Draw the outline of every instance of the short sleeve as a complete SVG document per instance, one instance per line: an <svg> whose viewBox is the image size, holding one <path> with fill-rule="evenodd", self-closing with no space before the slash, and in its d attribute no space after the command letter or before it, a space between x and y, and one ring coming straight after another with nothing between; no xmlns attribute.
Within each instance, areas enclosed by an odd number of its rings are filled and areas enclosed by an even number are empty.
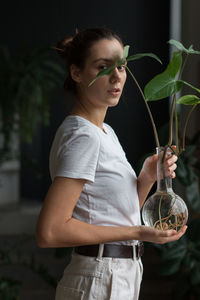
<svg viewBox="0 0 200 300"><path fill-rule="evenodd" d="M98 162L99 153L100 145L100 140L98 135L92 129L87 127L83 127L76 130L69 134L63 135L59 147L55 164L55 170L54 177L59 176L67 177L71 178L84 179L94 182L95 178L95 174Z"/></svg>

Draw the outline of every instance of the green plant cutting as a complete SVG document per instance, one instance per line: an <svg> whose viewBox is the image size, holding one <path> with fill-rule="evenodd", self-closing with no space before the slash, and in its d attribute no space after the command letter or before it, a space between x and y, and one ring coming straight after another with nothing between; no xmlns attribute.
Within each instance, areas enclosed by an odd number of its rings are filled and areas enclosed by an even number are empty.
<svg viewBox="0 0 200 300"><path fill-rule="evenodd" d="M128 66L129 62L146 57L150 57L162 63L158 57L152 53L142 53L129 56L129 47L128 45L124 47L123 57L115 62L115 64L99 72L89 85L90 87L99 77L111 74L116 67L123 65L130 75L138 88L148 112L152 125L157 149L161 148L157 130L148 102L151 101L155 101L172 97L170 110L169 123L169 137L167 145L163 146L161 152L162 156L160 170L161 168L162 177L166 190L166 196L162 192L156 196L157 208L158 211L157 216L152 225L154 227L163 230L172 229L179 230L187 222L187 209L180 212L178 207L180 202L184 202L181 198L173 192L170 186L170 182L165 173L164 162L165 158L170 152L176 154L178 157L185 149L185 141L187 125L192 113L197 105L200 104L200 89L194 86L190 83L182 80L183 71L190 55L199 55L200 51L194 50L192 45L187 49L179 42L175 40L170 40L168 44L175 46L177 50L172 53L172 58L164 71L157 75L146 84L143 91L135 76ZM183 128L182 136L179 138L179 117L177 108L177 104L181 104L191 106ZM184 95L177 100L177 95L182 89L184 85L190 87L193 93ZM168 202L174 203L169 205L166 211L162 217L162 211L166 210L165 206L168 198ZM176 145L176 148L172 147L173 141ZM179 139L181 141L179 146Z"/></svg>
<svg viewBox="0 0 200 300"><path fill-rule="evenodd" d="M168 147L171 147L173 139L173 124L175 118L176 133L175 137L176 147L176 154L179 155L185 148L185 137L186 129L190 116L196 105L200 103L200 99L197 95L191 94L183 96L177 100L175 95L182 90L183 85L189 86L192 90L200 94L200 89L196 88L191 84L185 81L181 80L181 77L189 56L195 54L200 55L200 51L194 50L192 45L187 49L179 42L175 40L170 40L169 43L174 46L179 50L174 52L173 53L172 58L164 72L155 76L154 78L147 83L143 91L136 78L131 71L128 66L128 62L137 60L146 57L150 57L155 59L162 64L161 60L153 53L144 53L128 56L129 50L129 45L124 46L123 58L116 61L116 63L106 69L100 71L94 79L90 82L89 86L91 86L98 78L102 76L111 74L115 68L123 64L127 70L130 74L135 83L140 91L141 95L149 114L153 128L156 145L157 147L161 147L160 146L158 135L155 123L148 104L149 101L154 101L163 99L173 95L173 98L171 104L170 116L169 137ZM178 127L178 115L176 107L176 104L188 105L192 106L186 120L183 132L182 141L182 147L179 149ZM184 61L183 58L184 53L185 54ZM175 151L173 148L173 152Z"/></svg>

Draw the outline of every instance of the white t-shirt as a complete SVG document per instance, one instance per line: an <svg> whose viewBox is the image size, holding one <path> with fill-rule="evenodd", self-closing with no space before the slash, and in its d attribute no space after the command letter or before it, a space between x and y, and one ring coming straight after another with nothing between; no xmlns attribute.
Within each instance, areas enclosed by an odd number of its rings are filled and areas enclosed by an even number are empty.
<svg viewBox="0 0 200 300"><path fill-rule="evenodd" d="M104 226L132 226L141 224L139 203L137 189L137 177L132 167L128 161L116 135L111 127L105 123L103 125L104 131L94 124L80 116L71 116L66 117L62 124L58 129L51 148L50 157L50 172L52 180L57 176L81 179L86 179L87 181L84 186L81 194L73 213L73 217L90 224ZM122 241L114 243L127 244L134 244L136 241Z"/></svg>

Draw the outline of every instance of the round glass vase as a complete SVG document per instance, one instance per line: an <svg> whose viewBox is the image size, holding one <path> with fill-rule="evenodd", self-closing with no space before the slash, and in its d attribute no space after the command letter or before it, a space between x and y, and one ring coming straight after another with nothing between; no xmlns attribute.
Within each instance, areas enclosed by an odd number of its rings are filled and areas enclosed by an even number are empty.
<svg viewBox="0 0 200 300"><path fill-rule="evenodd" d="M187 207L185 203L181 197L175 194L172 188L172 179L168 175L165 166L164 162L167 156L169 156L172 154L172 150L170 148L160 147L155 149L158 155L157 168L157 189L155 193L147 199L143 207L142 212L142 218L145 225L156 228L162 230L168 230L173 229L178 231L186 224L188 217L188 211Z"/></svg>

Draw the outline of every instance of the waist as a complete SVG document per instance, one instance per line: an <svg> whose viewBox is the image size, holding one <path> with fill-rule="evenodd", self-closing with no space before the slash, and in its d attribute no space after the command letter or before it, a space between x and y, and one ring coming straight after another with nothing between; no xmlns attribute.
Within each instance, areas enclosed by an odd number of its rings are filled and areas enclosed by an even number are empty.
<svg viewBox="0 0 200 300"><path fill-rule="evenodd" d="M100 255L101 257L122 258L129 258L138 259L142 256L144 251L144 247L142 241L137 244L132 246L113 244L103 244L102 252ZM98 244L96 245L90 245L75 247L74 249L75 253L86 256L97 257L99 256L100 245Z"/></svg>

